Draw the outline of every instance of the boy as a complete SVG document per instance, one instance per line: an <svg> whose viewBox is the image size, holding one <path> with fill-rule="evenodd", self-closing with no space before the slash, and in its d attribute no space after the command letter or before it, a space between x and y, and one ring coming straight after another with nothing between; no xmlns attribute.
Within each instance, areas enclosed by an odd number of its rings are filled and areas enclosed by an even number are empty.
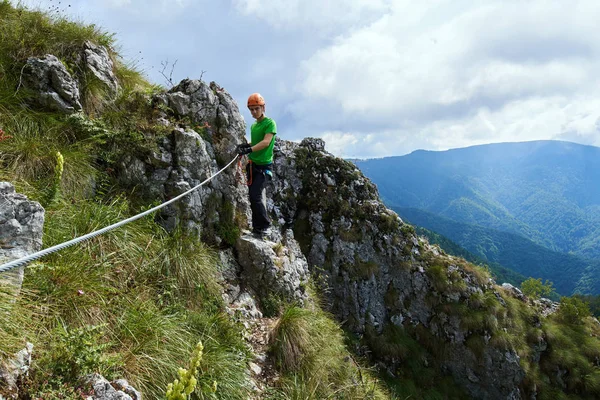
<svg viewBox="0 0 600 400"><path fill-rule="evenodd" d="M267 179L271 180L272 176L273 150L277 128L274 120L265 116L265 100L259 93L255 93L249 96L247 103L248 108L256 122L252 124L250 131L251 135L251 140L250 144L246 143L238 146L237 151L240 156L248 154L249 161L246 167L249 189L249 197L252 213L252 229L253 233L262 236L268 233L269 228L271 224L266 209L266 202L265 187Z"/></svg>

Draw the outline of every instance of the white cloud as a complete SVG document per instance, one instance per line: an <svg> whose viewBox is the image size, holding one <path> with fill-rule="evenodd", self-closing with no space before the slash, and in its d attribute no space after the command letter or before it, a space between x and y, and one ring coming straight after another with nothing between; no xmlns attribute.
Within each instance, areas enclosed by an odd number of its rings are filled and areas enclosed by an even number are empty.
<svg viewBox="0 0 600 400"><path fill-rule="evenodd" d="M151 13L154 11L160 10L164 11L168 10L172 10L173 6L175 5L179 7L185 7L194 3L194 0L148 0L144 1L140 0L107 0L107 4L114 8L118 8L133 7L140 11L144 11Z"/></svg>
<svg viewBox="0 0 600 400"><path fill-rule="evenodd" d="M575 141L581 143L595 145L600 145L598 111L600 107L600 98L596 100L581 98L574 99L558 96L554 97L534 97L510 103L495 112L485 108L479 109L476 115L430 122L414 130L395 129L368 134L357 132L348 133L338 132L327 132L321 136L326 142L327 150L339 156L360 158L379 157L406 154L418 148L442 150L480 144L554 139ZM573 114L573 109L580 110Z"/></svg>
<svg viewBox="0 0 600 400"><path fill-rule="evenodd" d="M347 133L337 131L333 132L327 132L323 133L322 137L325 141L326 145L326 150L332 153L337 154L343 154L346 150L354 145L359 141L356 135L351 133Z"/></svg>
<svg viewBox="0 0 600 400"><path fill-rule="evenodd" d="M205 69L204 79L216 80L243 104L249 92L259 91L268 98L269 110L287 139L298 140L307 135L324 137L330 152L349 157L381 156L403 154L419 148L444 149L484 143L555 138L600 146L600 38L597 34L600 5L596 0L575 0L568 2L489 0L480 3L467 0L287 0L238 0L211 3L206 0L106 0L73 0L69 12L118 33L117 38L130 55L142 59L157 83L163 81L157 70L162 60L177 60L176 78L198 78ZM25 0L31 3L53 4L48 0Z"/></svg>
<svg viewBox="0 0 600 400"><path fill-rule="evenodd" d="M296 0L234 0L234 4L240 12L250 15L254 18L261 18L266 23L278 29L288 30L301 29L316 29L326 32L332 32L343 26L347 26L375 16L389 9L391 0L322 0L318 1Z"/></svg>
<svg viewBox="0 0 600 400"><path fill-rule="evenodd" d="M536 1L489 1L484 3L440 1L419 2L394 1L390 12L373 22L339 36L332 44L317 51L301 65L302 78L296 89L305 97L297 103L325 102L352 121L375 121L384 131L396 131L398 135L382 135L383 140L362 148L364 155L392 155L407 148L407 138L400 140L397 136L408 135L430 149L444 149L484 143L571 137L586 143L600 143L600 136L596 124L600 117L600 78L597 73L600 66L600 41L597 34L597 21L600 17L600 3L593 1L577 1L572 3ZM359 150L353 141L344 146L338 135L335 147L345 154L351 149ZM294 108L301 110L308 108L298 103Z"/></svg>

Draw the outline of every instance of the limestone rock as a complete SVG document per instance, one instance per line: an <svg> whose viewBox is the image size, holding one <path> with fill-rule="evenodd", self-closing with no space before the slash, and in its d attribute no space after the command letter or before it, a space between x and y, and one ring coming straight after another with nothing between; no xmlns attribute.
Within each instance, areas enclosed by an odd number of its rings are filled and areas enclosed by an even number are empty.
<svg viewBox="0 0 600 400"><path fill-rule="evenodd" d="M278 296L288 301L302 304L307 297L304 288L308 280L308 266L294 238L291 229L284 232L281 244L256 238L249 234L241 237L235 244L239 262L243 269L242 274L244 281L263 299L267 298L272 295Z"/></svg>
<svg viewBox="0 0 600 400"><path fill-rule="evenodd" d="M89 41L85 41L83 48L83 62L84 68L107 87L112 96L116 95L120 87L117 79L113 71L114 65L107 50L104 46L97 45Z"/></svg>
<svg viewBox="0 0 600 400"><path fill-rule="evenodd" d="M26 196L16 193L13 185L7 182L0 182L0 263L2 263L25 256L40 250L42 245L42 237L45 211L39 203L28 200ZM15 286L17 290L20 289L23 278L24 266L0 275L0 279L6 279Z"/></svg>
<svg viewBox="0 0 600 400"><path fill-rule="evenodd" d="M133 399L131 400L142 400L142 396L140 392L130 385L127 380L123 379L119 379L112 382L112 385L116 390L121 391L128 395Z"/></svg>
<svg viewBox="0 0 600 400"><path fill-rule="evenodd" d="M196 186L214 174L236 156L234 149L243 140L245 124L233 99L222 89L213 84L209 85L202 81L186 79L168 92L154 96L154 104L168 107L176 118L185 118L194 127L173 124L171 133L157 143L157 148L147 157L131 155L120 161L119 174L122 184L140 189L143 196L153 201L166 201ZM238 215L246 217L249 213L247 190L234 166L204 186L161 211L157 219L169 231L180 225L187 231L197 234L211 244L221 245L224 240L231 244L235 241L236 229L234 219Z"/></svg>
<svg viewBox="0 0 600 400"><path fill-rule="evenodd" d="M467 304L472 296L482 296L485 290L493 293L492 282L482 282L472 273L458 266L451 257L442 254L438 248L415 236L414 232L393 212L385 207L380 200L375 186L351 163L337 158L326 152L323 141L309 138L299 144L276 140L274 172L277 177L271 188L271 208L280 223L292 225L312 273L320 276L329 309L352 330L360 335L368 333L377 335L390 325L397 329L419 326L435 339L445 343L446 355L440 363L474 399L520 399L519 385L524 376L517 354L513 350L501 351L491 346L486 347L481 355L476 355L465 344L472 333L463 327L459 316L445 314L434 308L433 304ZM435 281L425 257L426 253L436 257L446 257L449 264L443 275ZM393 371L400 361L383 355L386 367ZM439 288L453 281L460 282L460 290L443 290Z"/></svg>
<svg viewBox="0 0 600 400"><path fill-rule="evenodd" d="M46 55L44 58L38 58L32 57L28 59L23 69L22 78L23 86L34 93L33 103L41 107L50 110L65 113L72 113L82 109L78 85L61 61L53 55Z"/></svg>
<svg viewBox="0 0 600 400"><path fill-rule="evenodd" d="M87 376L82 379L82 383L86 389L88 388L92 390L93 395L87 398L90 400L141 400L142 398L141 394L127 383L127 381L122 379L111 383L99 374L95 373Z"/></svg>
<svg viewBox="0 0 600 400"><path fill-rule="evenodd" d="M187 117L193 123L203 127L204 134L214 149L217 156L224 160L229 160L234 154L235 148L244 141L246 126L236 103L229 93L212 81L210 85L200 80L185 79L167 93L156 97L155 101L163 104L170 109L178 117Z"/></svg>
<svg viewBox="0 0 600 400"><path fill-rule="evenodd" d="M25 348L21 350L11 359L0 365L0 385L6 393L17 394L18 390L17 384L21 378L27 376L30 368L34 344L28 342Z"/></svg>
<svg viewBox="0 0 600 400"><path fill-rule="evenodd" d="M520 289L508 283L504 283L500 286L505 290L513 297L525 302L527 301L527 298Z"/></svg>

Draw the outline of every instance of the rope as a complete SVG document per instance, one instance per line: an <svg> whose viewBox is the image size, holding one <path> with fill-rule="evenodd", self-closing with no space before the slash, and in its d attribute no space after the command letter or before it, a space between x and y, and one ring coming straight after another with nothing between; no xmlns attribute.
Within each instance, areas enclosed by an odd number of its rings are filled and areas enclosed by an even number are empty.
<svg viewBox="0 0 600 400"><path fill-rule="evenodd" d="M0 273L5 272L9 270L26 264L32 261L83 241L92 238L136 220L154 212L178 200L201 187L217 176L237 160L238 156L236 156L232 161L212 176L208 178L196 186L166 202L134 216L106 227L71 240L51 247L7 263L0 265Z"/></svg>

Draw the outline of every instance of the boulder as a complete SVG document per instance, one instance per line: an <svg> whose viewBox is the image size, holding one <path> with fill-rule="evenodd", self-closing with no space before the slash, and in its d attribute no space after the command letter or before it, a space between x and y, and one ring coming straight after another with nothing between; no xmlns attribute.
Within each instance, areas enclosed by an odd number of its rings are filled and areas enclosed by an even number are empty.
<svg viewBox="0 0 600 400"><path fill-rule="evenodd" d="M19 351L15 356L0 364L0 385L5 393L9 394L16 397L18 393L18 384L22 378L27 376L30 368L34 344L28 342L25 348Z"/></svg>
<svg viewBox="0 0 600 400"><path fill-rule="evenodd" d="M56 111L63 113L73 113L82 109L80 101L80 94L77 82L73 78L59 59L53 55L47 55L41 58L30 57L23 68L22 77L22 85L33 93L32 103L47 110Z"/></svg>
<svg viewBox="0 0 600 400"><path fill-rule="evenodd" d="M114 69L114 64L107 50L104 46L97 45L89 41L86 41L83 46L82 59L84 68L87 71L105 85L109 92L113 97L117 94L120 88L118 81L113 71Z"/></svg>
<svg viewBox="0 0 600 400"><path fill-rule="evenodd" d="M107 380L100 374L95 373L82 378L82 384L86 392L91 391L92 395L86 398L89 400L141 400L142 398L141 394L131 386L129 384L126 380L122 379L111 382Z"/></svg>
<svg viewBox="0 0 600 400"><path fill-rule="evenodd" d="M13 185L7 182L0 182L0 264L22 257L40 250L42 245L42 237L45 211L39 203L28 200L26 196L16 193ZM18 290L21 286L25 267L20 267L0 275L0 280L6 280Z"/></svg>
<svg viewBox="0 0 600 400"><path fill-rule="evenodd" d="M292 230L285 230L280 243L255 237L250 234L243 235L237 242L235 247L238 261L242 268L242 279L263 300L274 297L289 302L296 302L302 305L308 296L305 290L309 276L308 266L306 260L294 238Z"/></svg>

